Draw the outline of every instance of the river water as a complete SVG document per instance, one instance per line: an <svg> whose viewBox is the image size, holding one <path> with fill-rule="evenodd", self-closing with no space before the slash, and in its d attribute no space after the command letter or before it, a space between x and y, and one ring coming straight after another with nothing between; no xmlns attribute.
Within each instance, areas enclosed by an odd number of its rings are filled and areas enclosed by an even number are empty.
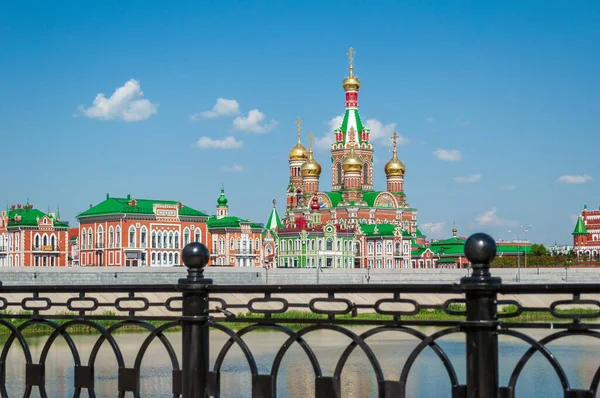
<svg viewBox="0 0 600 398"><path fill-rule="evenodd" d="M552 343L548 346L557 357L569 377L571 388L588 388L595 372L600 364L600 340L584 337L572 337ZM416 361L411 371L407 387L408 397L423 398L451 397L449 379L440 361L431 349L427 348ZM279 398L314 397L314 373L306 356L298 346L294 346L288 352L281 366L277 382L277 390ZM517 385L517 397L563 398L563 394L556 374L540 354L535 354L524 369ZM156 340L150 347L142 363L141 376L141 397L168 397L171 390L171 365L165 350ZM397 380L405 360L418 341L414 338L397 332L386 332L367 340L381 363L386 379ZM73 362L69 349L62 340L57 340L49 353L46 370L46 386L49 397L67 397L73 394ZM376 384L374 374L365 355L356 348L342 372L342 396L349 398L376 397ZM248 366L240 350L234 346L230 351L222 367L221 388L223 398L251 398L251 380ZM331 375L339 357L350 340L331 331L319 331L308 335L306 339L314 350L320 362L325 376ZM286 339L280 333L262 331L243 336L255 356L261 374L268 374L276 351ZM105 342L96 361L95 378L97 397L117 397L117 368L113 352ZM512 369L528 347L523 343L510 337L500 336L500 385L507 385ZM22 396L24 389L24 359L18 344L13 344L7 363L7 388L11 397ZM453 335L440 339L439 343L453 363L461 384L465 384L465 345L463 335ZM135 356L145 336L139 332L115 335L128 367L132 367ZM85 365L92 347L96 341L96 335L73 336L82 360ZM217 352L226 340L225 334L215 331L211 333L211 361L215 360ZM28 337L35 364L46 337ZM180 333L170 333L169 338L178 355L181 350ZM529 330L529 334L539 339L550 332ZM436 329L421 329L426 334L434 333ZM354 328L359 334L367 329ZM35 389L32 396L40 396Z"/></svg>

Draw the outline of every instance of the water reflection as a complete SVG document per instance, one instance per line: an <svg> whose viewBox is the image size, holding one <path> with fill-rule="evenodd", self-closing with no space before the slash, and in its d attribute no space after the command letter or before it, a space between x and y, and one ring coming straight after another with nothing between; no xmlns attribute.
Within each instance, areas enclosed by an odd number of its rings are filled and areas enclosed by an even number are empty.
<svg viewBox="0 0 600 398"><path fill-rule="evenodd" d="M600 362L600 341L584 337L574 337L549 344L568 375L572 388L588 388ZM445 369L435 353L428 347L416 361L411 371L407 387L408 397L450 397L450 381ZM314 373L306 354L296 344L288 352L281 365L277 381L278 397L314 397ZM396 332L387 332L370 338L368 342L379 360L386 379L398 380L403 364L418 341L413 337ZM161 342L153 341L142 363L141 396L146 397L166 397L171 393L171 363ZM563 396L559 381L553 369L540 354L535 354L525 368L517 385L517 396L528 397L559 398ZM73 360L65 341L57 340L48 355L46 370L46 388L49 397L67 397L73 394ZM342 372L342 396L349 398L376 397L377 387L374 373L364 353L358 347L351 355ZM233 346L223 364L221 382L222 398L246 398L251 396L251 379L248 365L240 349ZM317 356L325 376L332 376L338 360L350 340L331 331L320 331L308 335L306 339ZM286 339L284 335L273 332L256 332L243 337L254 354L260 374L269 374L277 351ZM95 379L97 397L117 397L117 367L115 357L109 345L105 342L96 360ZM515 365L528 347L516 339L502 336L500 346L500 384L505 386ZM14 344L7 359L7 388L11 397L22 396L24 391L24 363L23 354L18 344ZM465 347L462 335L452 335L442 339L440 344L454 365L460 382L465 381ZM145 334L116 334L116 339L123 353L127 367L131 367ZM94 335L73 336L83 364L87 364L90 352L97 339ZM215 360L219 350L226 340L225 334L215 331L211 336L211 361ZM33 357L37 364L46 337L28 337ZM181 351L180 334L175 333L167 335L177 353ZM548 331L532 331L533 335L538 339L546 335ZM421 329L429 335L436 329ZM32 397L40 396L35 389ZM367 329L358 329L354 332L360 333Z"/></svg>

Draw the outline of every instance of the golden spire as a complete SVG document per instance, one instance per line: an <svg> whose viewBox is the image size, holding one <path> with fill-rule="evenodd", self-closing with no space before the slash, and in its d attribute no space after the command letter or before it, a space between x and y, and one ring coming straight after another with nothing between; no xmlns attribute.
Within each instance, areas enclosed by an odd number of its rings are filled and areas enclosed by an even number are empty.
<svg viewBox="0 0 600 398"><path fill-rule="evenodd" d="M342 85L345 91L358 91L360 88L360 80L354 75L353 71L354 67L353 65L355 53L356 53L352 47L350 47L347 55L349 59L349 74L343 81Z"/></svg>
<svg viewBox="0 0 600 398"><path fill-rule="evenodd" d="M392 136L393 146L393 154L392 159L386 163L384 169L387 176L403 176L406 170L405 165L398 159L397 154L397 140L399 136L396 131Z"/></svg>
<svg viewBox="0 0 600 398"><path fill-rule="evenodd" d="M312 132L309 132L309 151L312 152L312 148L313 136Z"/></svg>
<svg viewBox="0 0 600 398"><path fill-rule="evenodd" d="M353 63L355 51L354 50L351 46L348 51L347 55L349 59L349 76L352 77L353 77Z"/></svg>
<svg viewBox="0 0 600 398"><path fill-rule="evenodd" d="M300 144L301 129L302 119L299 117L298 117L296 122L297 126L297 133L298 141Z"/></svg>
<svg viewBox="0 0 600 398"><path fill-rule="evenodd" d="M301 143L301 128L302 120L299 116L296 121L297 127L297 131L298 141L296 145L290 150L289 155L289 161L303 160L304 161L308 159L308 152L305 147Z"/></svg>

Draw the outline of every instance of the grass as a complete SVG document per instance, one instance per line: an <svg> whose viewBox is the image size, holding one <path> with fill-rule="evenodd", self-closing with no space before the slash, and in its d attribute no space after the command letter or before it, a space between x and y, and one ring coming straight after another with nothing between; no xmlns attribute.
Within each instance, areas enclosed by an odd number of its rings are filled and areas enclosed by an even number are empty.
<svg viewBox="0 0 600 398"><path fill-rule="evenodd" d="M461 315L451 315L440 309L422 310L417 314L410 316L402 316L401 321L459 321L465 318ZM524 312L517 317L501 318L505 322L570 322L570 319L562 319L554 317L547 312ZM272 320L304 320L308 323L312 320L326 320L328 316L304 311L289 311L285 313L272 315ZM374 313L360 313L355 318L348 314L335 316L337 320L356 320L376 322L393 320L393 316ZM226 323L231 329L238 330L252 323L251 318L261 318L258 314L247 313L240 314ZM28 326L23 332L24 336L41 335L50 335L54 329L49 326L41 324ZM86 325L76 325L68 328L69 334L84 334L97 333L96 330ZM583 314L598 314L597 310L583 308L558 310L557 313L574 315ZM17 327L23 324L27 319L12 317L10 312L0 311L0 317ZM142 332L146 330L136 325L128 325L119 329L118 333L133 332ZM93 321L105 329L121 321L106 319L99 319ZM499 314L516 313L517 307L513 305L508 305L500 309ZM11 332L7 327L0 327L0 342L6 339ZM464 311L466 307L462 304L450 304L450 309L457 311ZM171 321L161 321L151 320L147 322L156 328ZM293 329L298 329L307 324L300 322L285 323ZM52 321L60 325L70 321L70 319L53 319ZM23 311L15 314L22 316L32 316L31 312ZM102 316L115 316L115 313L107 312ZM177 331L181 328L177 326L169 329L169 331ZM65 313L56 315L72 316L75 314Z"/></svg>

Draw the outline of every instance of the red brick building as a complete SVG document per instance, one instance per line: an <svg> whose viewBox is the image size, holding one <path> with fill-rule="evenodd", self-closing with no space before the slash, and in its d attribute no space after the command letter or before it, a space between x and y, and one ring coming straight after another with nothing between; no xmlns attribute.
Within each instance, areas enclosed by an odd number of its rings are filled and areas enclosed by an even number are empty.
<svg viewBox="0 0 600 398"><path fill-rule="evenodd" d="M178 201L136 199L129 195L125 198L114 198L107 195L105 200L78 215L79 224L79 266L170 266L181 264L181 250L188 243L195 241L207 244L207 214L191 208Z"/></svg>
<svg viewBox="0 0 600 398"><path fill-rule="evenodd" d="M584 207L578 219L574 230L572 234L574 241L574 250L578 257L583 256L590 258L596 258L600 256L600 209L596 210L588 210L586 204Z"/></svg>
<svg viewBox="0 0 600 398"><path fill-rule="evenodd" d="M13 205L10 209L3 211L0 215L0 266L66 266L68 257L67 250L68 232L69 226L65 223L61 222L59 214L46 213L34 208L30 203Z"/></svg>

